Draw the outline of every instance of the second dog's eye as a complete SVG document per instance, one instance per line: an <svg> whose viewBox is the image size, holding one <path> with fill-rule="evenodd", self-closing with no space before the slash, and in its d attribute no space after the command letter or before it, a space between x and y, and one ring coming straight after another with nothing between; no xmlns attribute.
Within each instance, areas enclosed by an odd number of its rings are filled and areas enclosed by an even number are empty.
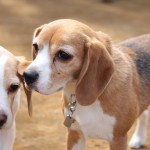
<svg viewBox="0 0 150 150"><path fill-rule="evenodd" d="M37 44L35 43L34 42L33 46L36 53L37 53L39 49Z"/></svg>
<svg viewBox="0 0 150 150"><path fill-rule="evenodd" d="M13 93L17 91L19 87L19 85L17 84L11 84L9 88L8 89L8 93Z"/></svg>
<svg viewBox="0 0 150 150"><path fill-rule="evenodd" d="M72 56L63 51L59 51L57 55L58 59L63 60L61 61L66 61L72 58Z"/></svg>

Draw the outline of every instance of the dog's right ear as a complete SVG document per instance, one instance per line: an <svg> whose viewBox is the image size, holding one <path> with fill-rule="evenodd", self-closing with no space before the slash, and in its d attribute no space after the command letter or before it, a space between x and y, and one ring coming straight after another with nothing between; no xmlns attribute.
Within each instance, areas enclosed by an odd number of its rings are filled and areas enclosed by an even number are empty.
<svg viewBox="0 0 150 150"><path fill-rule="evenodd" d="M29 116L32 116L32 102L31 98L32 94L32 91L26 88L24 80L23 75L24 70L31 64L31 61L21 61L20 63L19 61L18 70L18 76L20 80L23 85L24 90L27 98L28 110Z"/></svg>
<svg viewBox="0 0 150 150"><path fill-rule="evenodd" d="M35 29L33 36L33 38L37 37L40 33L45 25L45 24ZM33 61L36 57L35 51L33 46L33 44L32 47L32 55Z"/></svg>

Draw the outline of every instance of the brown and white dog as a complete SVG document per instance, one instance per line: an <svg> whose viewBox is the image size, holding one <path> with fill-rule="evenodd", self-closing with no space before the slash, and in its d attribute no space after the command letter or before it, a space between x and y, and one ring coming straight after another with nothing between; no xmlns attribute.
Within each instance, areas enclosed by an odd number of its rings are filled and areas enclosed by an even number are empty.
<svg viewBox="0 0 150 150"><path fill-rule="evenodd" d="M13 55L5 49L4 48L0 46L0 95L1 93L0 102L0 150L12 150L13 145L15 137L15 133L16 129L15 120L16 114L19 108L20 100L20 82L23 81L18 71L20 70L21 72L22 62L20 65L20 61ZM31 97L30 92L29 93L26 89L26 94L28 94L28 98L30 98ZM24 63L25 67L29 63L26 63L26 65Z"/></svg>
<svg viewBox="0 0 150 150"><path fill-rule="evenodd" d="M43 25L35 30L33 41L33 57L34 61L28 66L24 73L24 77L27 85L29 88L44 94L50 94L63 89L63 93L64 105L63 110L66 118L65 123L68 128L67 150L84 150L86 139L91 138L99 138L107 140L110 145L110 150L127 150L127 133L134 122L147 107L150 103L150 34L135 38L112 47L110 39L106 34L100 32L96 32L84 24L74 20L62 19ZM144 119L145 123L147 119L146 111L139 120L141 120L134 135L130 143L131 147L139 147L145 143L146 138L145 129L139 128L147 125L142 125Z"/></svg>

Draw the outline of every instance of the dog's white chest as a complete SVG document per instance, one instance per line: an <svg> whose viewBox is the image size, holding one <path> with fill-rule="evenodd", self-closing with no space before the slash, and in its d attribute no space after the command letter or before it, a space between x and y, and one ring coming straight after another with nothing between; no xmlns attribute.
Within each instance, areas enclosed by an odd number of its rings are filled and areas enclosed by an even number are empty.
<svg viewBox="0 0 150 150"><path fill-rule="evenodd" d="M104 113L102 109L99 101L97 101L92 104L93 105L87 106L82 106L78 104L77 105L76 110L73 115L73 119L74 117L76 121L77 122L72 124L71 129L77 130L81 130L86 138L101 138L106 140L111 141L113 137L113 129L115 122L115 117L111 116L108 115Z"/></svg>

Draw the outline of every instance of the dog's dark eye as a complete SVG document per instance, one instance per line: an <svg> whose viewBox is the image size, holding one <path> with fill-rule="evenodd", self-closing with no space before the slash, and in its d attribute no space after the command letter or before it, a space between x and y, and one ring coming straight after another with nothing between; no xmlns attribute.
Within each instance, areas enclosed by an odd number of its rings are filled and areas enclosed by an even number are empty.
<svg viewBox="0 0 150 150"><path fill-rule="evenodd" d="M63 60L61 61L66 61L72 58L72 56L63 51L59 51L57 55L58 59Z"/></svg>
<svg viewBox="0 0 150 150"><path fill-rule="evenodd" d="M11 84L9 88L8 89L8 93L13 93L17 91L19 87L19 85L17 84Z"/></svg>
<svg viewBox="0 0 150 150"><path fill-rule="evenodd" d="M37 44L36 43L34 44L33 45L35 52L38 52L39 49Z"/></svg>

